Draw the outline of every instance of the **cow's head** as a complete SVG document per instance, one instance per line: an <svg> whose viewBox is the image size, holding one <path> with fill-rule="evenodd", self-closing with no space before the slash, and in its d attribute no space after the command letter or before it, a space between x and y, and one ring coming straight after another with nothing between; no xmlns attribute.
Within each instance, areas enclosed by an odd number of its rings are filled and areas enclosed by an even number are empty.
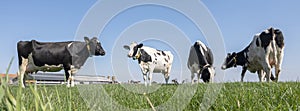
<svg viewBox="0 0 300 111"><path fill-rule="evenodd" d="M139 53L141 47L143 46L142 42L141 44L137 44L136 42L132 42L129 46L127 45L122 46L125 48L123 49L129 50L128 55L126 55L130 58L133 58L134 60L139 58L140 54L139 55L140 51Z"/></svg>
<svg viewBox="0 0 300 111"><path fill-rule="evenodd" d="M98 37L94 37L91 39L87 38L89 37L84 37L84 39L87 44L87 48L90 54L90 55L94 55L99 56L99 55L104 56L105 54L105 52L101 45L100 41L96 38Z"/></svg>
<svg viewBox="0 0 300 111"><path fill-rule="evenodd" d="M200 73L201 73L201 78L204 82L208 82L212 81L215 75L215 68L214 67L210 65L207 65L203 67Z"/></svg>
<svg viewBox="0 0 300 111"><path fill-rule="evenodd" d="M237 65L237 58L236 60L237 55L234 51L232 54L228 53L227 57L226 57L224 62L221 68L223 70L228 69L226 68L236 67Z"/></svg>

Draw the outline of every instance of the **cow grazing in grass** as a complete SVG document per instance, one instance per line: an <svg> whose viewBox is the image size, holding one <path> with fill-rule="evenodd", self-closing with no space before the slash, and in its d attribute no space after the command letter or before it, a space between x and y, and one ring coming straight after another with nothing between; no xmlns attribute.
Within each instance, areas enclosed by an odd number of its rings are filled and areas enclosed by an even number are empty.
<svg viewBox="0 0 300 111"><path fill-rule="evenodd" d="M215 70L213 66L213 55L210 49L206 46L200 41L196 41L192 47L191 45L189 56L187 65L191 73L191 80L193 84L194 82L194 73L196 73L198 77L197 82L199 82L200 76L201 74L201 79L205 82L212 82L215 74Z"/></svg>
<svg viewBox="0 0 300 111"><path fill-rule="evenodd" d="M85 42L76 41L56 42L39 42L35 40L27 41L20 41L17 43L17 47L19 63L19 67L18 78L22 81L21 83L22 87L25 87L25 80L24 75L27 75L29 73L35 73L39 71L48 72L57 72L64 69L68 88L71 84L72 88L74 85L74 81L73 74L77 72L80 67L83 66L88 57L90 57L94 55L97 56L101 55L102 56L106 54L101 45L101 44L96 37L89 39L88 37L84 37Z"/></svg>
<svg viewBox="0 0 300 111"><path fill-rule="evenodd" d="M147 77L148 75L149 85L151 85L152 75L154 73L160 73L164 74L166 84L167 83L168 83L169 78L173 60L173 56L171 52L169 51L163 51L152 48L151 47L143 46L143 44L138 44L135 42L133 42L129 45L124 45L125 50L129 50L128 55L129 58L133 58L133 60L137 60L143 74L143 78L146 86L147 86Z"/></svg>
<svg viewBox="0 0 300 111"><path fill-rule="evenodd" d="M253 73L257 72L259 77L259 81L264 81L265 77L269 83L270 80L273 80L278 81L280 70L281 72L281 66L284 53L284 38L282 33L279 29L275 29L271 27L271 28L268 29L258 34L256 34L250 44L243 50L239 52L238 53L234 52L231 54L229 53L225 59L225 60L221 68L224 70L228 68L235 67L238 65L242 66L241 80L242 82L246 71L247 70ZM274 65L275 66L275 70L276 78L274 78L273 74L272 76L271 69Z"/></svg>

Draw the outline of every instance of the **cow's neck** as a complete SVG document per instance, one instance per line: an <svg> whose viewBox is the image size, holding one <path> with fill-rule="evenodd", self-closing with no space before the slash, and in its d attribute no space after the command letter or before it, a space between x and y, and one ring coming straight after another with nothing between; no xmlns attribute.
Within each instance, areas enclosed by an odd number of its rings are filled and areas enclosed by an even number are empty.
<svg viewBox="0 0 300 111"><path fill-rule="evenodd" d="M248 60L247 61L247 57L246 50L244 50L239 52L238 51L236 58L236 65L238 65L242 66L246 65Z"/></svg>
<svg viewBox="0 0 300 111"><path fill-rule="evenodd" d="M74 58L73 56L72 58L76 59L72 61L80 64L79 67L81 67L85 62L88 58L89 57L91 56L90 53L89 49L86 47L84 48L83 49L79 51L78 55L81 55L79 56Z"/></svg>

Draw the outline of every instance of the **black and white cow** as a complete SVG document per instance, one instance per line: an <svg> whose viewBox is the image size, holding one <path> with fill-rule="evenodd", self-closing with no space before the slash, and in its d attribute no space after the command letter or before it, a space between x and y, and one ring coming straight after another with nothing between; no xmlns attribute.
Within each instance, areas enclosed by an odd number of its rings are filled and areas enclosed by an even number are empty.
<svg viewBox="0 0 300 111"><path fill-rule="evenodd" d="M196 41L193 46L191 46L188 60L187 65L191 73L191 80L193 84L194 80L193 82L195 74L193 73L197 73L198 78L197 82L199 82L200 76L201 74L201 79L205 82L212 82L215 74L215 70L213 66L213 55L210 49L211 48L206 47L201 41Z"/></svg>
<svg viewBox="0 0 300 111"><path fill-rule="evenodd" d="M160 73L164 74L166 84L167 83L168 83L169 78L173 60L173 54L169 51L163 51L152 48L151 47L143 46L143 44L137 44L136 42L132 42L128 47L128 45L124 45L125 50L129 50L128 55L129 58L133 58L133 60L136 60L137 58L140 67L143 74L143 78L146 86L147 84L147 77L148 75L149 85L151 85L152 75L154 73Z"/></svg>
<svg viewBox="0 0 300 111"><path fill-rule="evenodd" d="M97 56L101 55L102 56L106 54L101 45L101 44L96 37L89 39L88 37L84 37L85 42L76 41L56 42L39 42L35 40L27 41L20 41L17 43L17 47L19 63L19 68L18 77L21 81L22 87L25 87L25 80L24 75L31 73L35 73L39 71L48 72L57 72L64 69L68 88L71 84L72 88L74 85L74 81L73 74L77 72L80 67L83 66L88 57L90 57L93 55Z"/></svg>
<svg viewBox="0 0 300 111"><path fill-rule="evenodd" d="M279 29L275 29L271 27L271 28L268 29L260 33L255 35L251 43L243 50L237 53L235 52L231 53L233 54L228 53L227 57L225 59L224 63L221 68L224 70L228 68L235 67L239 65L243 67L241 75L241 80L242 82L246 71L247 70L248 70L253 73L257 71L259 78L260 81L263 81L266 76L267 81L273 80L278 81L280 71L284 53L284 38L282 33ZM271 68L275 65L275 69L276 79L271 72Z"/></svg>

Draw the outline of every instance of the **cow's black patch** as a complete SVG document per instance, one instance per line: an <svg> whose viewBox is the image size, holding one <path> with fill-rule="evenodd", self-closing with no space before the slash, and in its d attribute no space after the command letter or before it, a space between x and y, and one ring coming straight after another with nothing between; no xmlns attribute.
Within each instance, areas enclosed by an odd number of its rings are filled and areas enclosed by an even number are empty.
<svg viewBox="0 0 300 111"><path fill-rule="evenodd" d="M135 46L134 45L133 51L133 55L131 56L136 56L137 53L139 48L143 47L143 46L142 42L141 44L139 44Z"/></svg>
<svg viewBox="0 0 300 111"><path fill-rule="evenodd" d="M284 38L282 33L279 29L275 29L275 37L276 35L275 40L278 47L283 48L284 46Z"/></svg>
<svg viewBox="0 0 300 111"><path fill-rule="evenodd" d="M141 61L146 62L152 62L151 56L143 49L140 49L140 53L141 53L140 57L138 59L139 64Z"/></svg>
<svg viewBox="0 0 300 111"><path fill-rule="evenodd" d="M165 52L163 51L161 51L163 56L166 56Z"/></svg>
<svg viewBox="0 0 300 111"><path fill-rule="evenodd" d="M134 46L133 51L133 55L131 56L135 56L137 54L138 50L138 46Z"/></svg>
<svg viewBox="0 0 300 111"><path fill-rule="evenodd" d="M259 47L259 40L260 39L256 38L256 46Z"/></svg>
<svg viewBox="0 0 300 111"><path fill-rule="evenodd" d="M262 32L259 36L259 37L261 41L261 45L266 51L266 49L269 45L273 39L274 31L273 27L272 29L271 27L269 30L268 28L268 33L264 32Z"/></svg>
<svg viewBox="0 0 300 111"><path fill-rule="evenodd" d="M207 83L208 81L209 83L210 77L210 73L208 69L209 68L204 68L202 71L201 78L203 81Z"/></svg>
<svg viewBox="0 0 300 111"><path fill-rule="evenodd" d="M161 54L164 56L166 56L165 52L161 50L156 49L158 55L162 55Z"/></svg>
<svg viewBox="0 0 300 111"><path fill-rule="evenodd" d="M165 57L164 61L165 59L165 62L169 62L168 61Z"/></svg>
<svg viewBox="0 0 300 111"><path fill-rule="evenodd" d="M236 60L236 64L238 65L245 66L246 63L248 63L248 54L250 45L248 45L245 49L240 52L237 53ZM246 57L245 55L246 52Z"/></svg>

